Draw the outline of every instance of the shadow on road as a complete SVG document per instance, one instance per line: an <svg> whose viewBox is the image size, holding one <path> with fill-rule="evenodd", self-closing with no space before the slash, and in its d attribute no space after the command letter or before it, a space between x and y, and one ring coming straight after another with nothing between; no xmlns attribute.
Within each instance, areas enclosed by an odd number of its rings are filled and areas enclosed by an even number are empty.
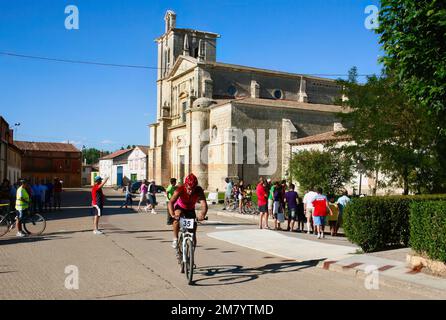
<svg viewBox="0 0 446 320"><path fill-rule="evenodd" d="M45 236L28 237L20 238L18 237L14 238L10 238L0 239L0 245L10 245L22 243L30 243L44 241L56 240L67 239L66 237L61 237L49 235L43 235Z"/></svg>
<svg viewBox="0 0 446 320"><path fill-rule="evenodd" d="M294 272L317 266L320 262L326 259L319 259L317 260L313 260L298 262L291 262L291 260L284 260L289 262L269 264L256 268L247 268L238 265L216 266L211 266L201 267L196 269L196 274L203 277L194 281L194 286L213 286L230 285L242 283L255 280L264 275L282 273Z"/></svg>

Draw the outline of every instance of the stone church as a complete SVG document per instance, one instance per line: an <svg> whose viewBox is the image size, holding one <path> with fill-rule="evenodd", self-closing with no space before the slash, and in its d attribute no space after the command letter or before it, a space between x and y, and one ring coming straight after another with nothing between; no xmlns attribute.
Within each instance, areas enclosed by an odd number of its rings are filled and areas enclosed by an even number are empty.
<svg viewBox="0 0 446 320"><path fill-rule="evenodd" d="M148 177L163 185L167 185L171 177L181 179L191 172L197 176L201 185L208 190L223 189L225 178L243 179L246 183L255 183L261 175L275 179L287 178L291 148L289 141L330 131L337 125L336 113L343 111L333 101L339 97L340 89L335 81L323 78L217 62L217 41L219 34L176 27L176 14L168 10L165 17L165 33L156 40L158 47L157 108L157 122L150 125L150 146L148 156Z"/></svg>

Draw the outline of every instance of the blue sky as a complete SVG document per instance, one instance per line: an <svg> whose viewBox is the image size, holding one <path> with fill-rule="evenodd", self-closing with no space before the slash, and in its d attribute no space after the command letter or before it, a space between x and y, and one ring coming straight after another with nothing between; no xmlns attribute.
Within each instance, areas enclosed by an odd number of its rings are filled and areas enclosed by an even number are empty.
<svg viewBox="0 0 446 320"><path fill-rule="evenodd" d="M363 25L367 15L364 11L368 5L379 5L378 0L185 0L16 0L12 1L0 0L0 51L47 57L110 63L155 66L157 62L155 38L164 32L164 13L168 8L177 12L177 27L193 28L219 33L217 61L306 74L344 74L353 66L357 66L361 74L379 73L381 69L376 60L380 52L378 37ZM0 55L0 113L11 125L20 121L17 140L69 142L105 150L114 150L129 144L148 144L148 124L156 121L156 70L103 67L32 60ZM66 5L76 5L79 10L79 30L67 30L64 25Z"/></svg>

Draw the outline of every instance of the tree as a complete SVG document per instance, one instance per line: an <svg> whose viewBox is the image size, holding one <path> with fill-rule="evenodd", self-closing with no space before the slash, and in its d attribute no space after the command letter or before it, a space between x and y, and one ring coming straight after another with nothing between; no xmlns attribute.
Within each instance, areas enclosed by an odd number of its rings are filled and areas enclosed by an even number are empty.
<svg viewBox="0 0 446 320"><path fill-rule="evenodd" d="M100 158L109 154L111 153L107 151L105 152L101 152L100 150L93 148L83 148L82 151L82 158L85 159L86 159L87 164L94 164L98 163L99 159Z"/></svg>
<svg viewBox="0 0 446 320"><path fill-rule="evenodd" d="M442 0L381 0L381 8L379 16L379 27L375 30L380 36L380 42L385 53L381 59L388 74L394 74L400 88L415 105L430 118L431 127L437 130L434 144L436 159L435 165L440 166L440 172L446 172L446 2Z"/></svg>
<svg viewBox="0 0 446 320"><path fill-rule="evenodd" d="M404 189L404 194L408 194L410 190L418 193L433 192L441 189L444 175L439 170L439 156L431 145L436 144L438 137L437 127L433 127L429 117L423 110L413 103L401 89L399 84L393 76L384 75L380 77L374 76L368 77L365 84L360 84L352 78L347 81L339 80L348 99L341 102L344 107L349 108L349 112L338 114L348 129L342 134L348 134L355 143L341 146L336 149L347 157L361 163L368 175L378 177L378 172L383 172L395 182Z"/></svg>
<svg viewBox="0 0 446 320"><path fill-rule="evenodd" d="M444 116L446 109L446 2L442 0L381 0L381 8L379 16L379 27L375 30L380 36L380 42L386 54L381 59L388 73L393 72L405 93L414 102Z"/></svg>
<svg viewBox="0 0 446 320"><path fill-rule="evenodd" d="M321 187L326 194L340 194L344 187L351 179L353 175L352 168L352 160L329 151L308 151L306 150L293 155L290 164L290 171L292 176L300 185L300 191L308 190L315 187Z"/></svg>

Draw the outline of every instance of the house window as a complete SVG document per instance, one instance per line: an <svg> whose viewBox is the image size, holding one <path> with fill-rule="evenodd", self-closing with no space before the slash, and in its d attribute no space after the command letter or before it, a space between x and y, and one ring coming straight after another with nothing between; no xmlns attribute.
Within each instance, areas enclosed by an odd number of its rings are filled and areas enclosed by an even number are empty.
<svg viewBox="0 0 446 320"><path fill-rule="evenodd" d="M278 89L276 89L276 91L275 89L273 93L274 97L274 98L278 99L282 99L283 98L283 94L282 90Z"/></svg>

